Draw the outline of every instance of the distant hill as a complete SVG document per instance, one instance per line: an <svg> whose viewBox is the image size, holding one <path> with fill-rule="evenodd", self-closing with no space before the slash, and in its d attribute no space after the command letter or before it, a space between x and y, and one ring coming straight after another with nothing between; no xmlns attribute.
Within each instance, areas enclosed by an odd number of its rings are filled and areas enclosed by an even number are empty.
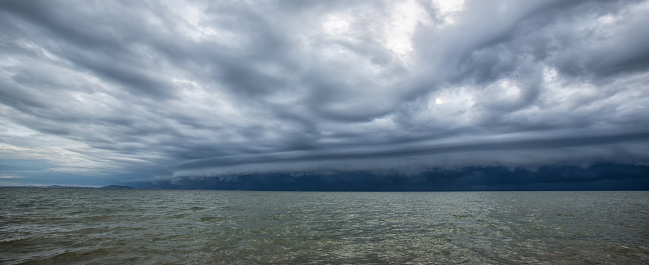
<svg viewBox="0 0 649 265"><path fill-rule="evenodd" d="M73 186L55 185L52 185L44 187L41 188L58 189L91 189L95 187L79 186Z"/></svg>
<svg viewBox="0 0 649 265"><path fill-rule="evenodd" d="M135 189L134 187L119 185L108 185L110 186L105 186L101 188L103 189Z"/></svg>

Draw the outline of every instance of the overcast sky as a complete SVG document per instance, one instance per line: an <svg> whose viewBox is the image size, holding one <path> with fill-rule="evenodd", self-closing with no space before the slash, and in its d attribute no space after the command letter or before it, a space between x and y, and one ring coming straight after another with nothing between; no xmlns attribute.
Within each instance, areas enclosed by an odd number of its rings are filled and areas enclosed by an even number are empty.
<svg viewBox="0 0 649 265"><path fill-rule="evenodd" d="M490 166L530 168L557 165L588 166L599 161L649 166L649 1L495 1L443 0L399 1L71 1L4 0L0 4L0 185L52 184L101 185L138 181L209 177L222 180L250 174L288 174L297 177L308 172L389 172L406 175L433 169Z"/></svg>

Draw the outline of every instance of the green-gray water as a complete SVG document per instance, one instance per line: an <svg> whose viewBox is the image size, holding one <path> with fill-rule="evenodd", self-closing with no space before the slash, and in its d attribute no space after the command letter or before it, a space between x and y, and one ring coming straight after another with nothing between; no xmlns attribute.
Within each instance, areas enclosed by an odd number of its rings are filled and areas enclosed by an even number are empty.
<svg viewBox="0 0 649 265"><path fill-rule="evenodd" d="M281 192L133 190L0 188L0 264L437 264L461 263L478 264L592 264L603 263L626 264L649 264L649 192L431 192L409 193Z"/></svg>

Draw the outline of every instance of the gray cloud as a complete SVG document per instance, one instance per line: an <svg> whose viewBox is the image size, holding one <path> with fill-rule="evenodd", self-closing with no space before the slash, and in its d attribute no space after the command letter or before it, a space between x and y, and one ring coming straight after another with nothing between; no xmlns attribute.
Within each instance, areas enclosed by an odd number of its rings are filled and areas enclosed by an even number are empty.
<svg viewBox="0 0 649 265"><path fill-rule="evenodd" d="M293 1L245 2L211 1L165 2L0 1L0 125L1 158L47 161L58 171L89 176L99 172L114 172L116 181L177 176L219 176L257 173L356 170L394 170L406 172L430 167L492 165L522 166L564 163L582 164L600 160L647 164L649 95L649 35L644 34L649 5L646 1L457 1L455 5L437 1L333 1L297 3Z"/></svg>

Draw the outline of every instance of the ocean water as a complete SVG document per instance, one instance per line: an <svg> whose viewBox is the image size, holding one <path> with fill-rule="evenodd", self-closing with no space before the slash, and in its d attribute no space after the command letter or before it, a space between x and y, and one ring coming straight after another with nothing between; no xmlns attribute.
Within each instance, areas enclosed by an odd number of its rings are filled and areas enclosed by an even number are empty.
<svg viewBox="0 0 649 265"><path fill-rule="evenodd" d="M16 188L0 188L0 264L457 264L649 264L649 192L435 192L399 193L204 191L64 189Z"/></svg>

